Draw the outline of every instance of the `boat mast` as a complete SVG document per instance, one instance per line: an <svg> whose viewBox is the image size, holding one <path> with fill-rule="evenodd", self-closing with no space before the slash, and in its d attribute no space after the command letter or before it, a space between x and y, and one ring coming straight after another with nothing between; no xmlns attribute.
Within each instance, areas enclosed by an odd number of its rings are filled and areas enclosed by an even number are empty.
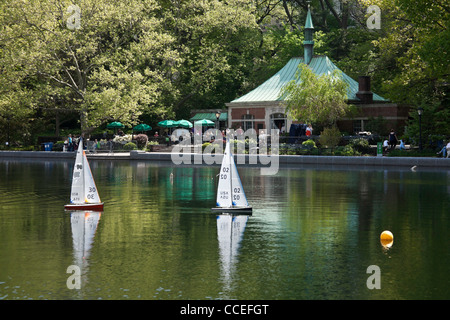
<svg viewBox="0 0 450 320"><path fill-rule="evenodd" d="M233 206L234 198L233 194L232 171L233 171L231 165L232 167L232 161L231 144L228 140L229 148L229 160L228 162L230 167L229 168L230 180L229 178L230 184L229 182L230 187L231 205L232 208Z"/></svg>

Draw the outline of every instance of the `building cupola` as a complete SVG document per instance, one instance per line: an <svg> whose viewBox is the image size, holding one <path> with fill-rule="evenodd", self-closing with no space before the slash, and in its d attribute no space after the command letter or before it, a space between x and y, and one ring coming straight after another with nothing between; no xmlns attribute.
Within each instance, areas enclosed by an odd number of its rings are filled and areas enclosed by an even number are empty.
<svg viewBox="0 0 450 320"><path fill-rule="evenodd" d="M305 64L309 64L313 56L313 45L314 47L313 35L314 29L312 21L309 3L308 4L308 8L305 26L305 37L303 42L304 46L304 60Z"/></svg>

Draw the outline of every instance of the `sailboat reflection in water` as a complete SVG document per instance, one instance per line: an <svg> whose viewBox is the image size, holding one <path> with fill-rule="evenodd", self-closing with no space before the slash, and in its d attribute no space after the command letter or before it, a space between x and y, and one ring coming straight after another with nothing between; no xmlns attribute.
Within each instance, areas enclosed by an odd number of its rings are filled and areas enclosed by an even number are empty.
<svg viewBox="0 0 450 320"><path fill-rule="evenodd" d="M217 216L217 229L219 248L222 273L224 282L227 289L230 289L232 274L234 272L240 245L242 240L248 219L249 215L240 215L222 214Z"/></svg>
<svg viewBox="0 0 450 320"><path fill-rule="evenodd" d="M88 265L88 261L94 241L94 238L102 212L96 211L73 211L71 214L71 223L73 246L74 265L78 266L81 270L82 274L86 274L86 270Z"/></svg>

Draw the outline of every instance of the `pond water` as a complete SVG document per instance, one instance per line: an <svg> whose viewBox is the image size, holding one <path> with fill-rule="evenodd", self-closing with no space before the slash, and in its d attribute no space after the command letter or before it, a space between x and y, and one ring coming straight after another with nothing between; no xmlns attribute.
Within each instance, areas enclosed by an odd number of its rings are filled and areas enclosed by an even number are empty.
<svg viewBox="0 0 450 320"><path fill-rule="evenodd" d="M375 168L371 169L311 167L281 168L276 175L262 176L258 168L238 167L249 203L253 206L253 215L240 217L218 216L209 210L215 203L218 166L179 166L151 162L91 160L90 164L105 207L103 213L63 211L70 192L73 161L26 161L0 160L0 299L10 300L19 299L161 299L165 300L252 299L260 300L311 299L450 299L450 271L450 172ZM81 273L79 289L68 288L69 266L77 266ZM391 247L381 246L380 235L383 230L390 230L395 236ZM380 284L380 288L368 288L368 282ZM369 266L378 266L379 272L368 271Z"/></svg>

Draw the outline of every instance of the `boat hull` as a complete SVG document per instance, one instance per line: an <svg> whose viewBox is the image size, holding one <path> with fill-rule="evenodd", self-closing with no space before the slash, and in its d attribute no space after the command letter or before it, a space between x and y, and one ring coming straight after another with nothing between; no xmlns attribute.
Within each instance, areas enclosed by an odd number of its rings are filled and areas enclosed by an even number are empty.
<svg viewBox="0 0 450 320"><path fill-rule="evenodd" d="M252 207L228 207L230 208L222 207L214 207L216 208L211 208L211 211L216 212L228 213L245 214L251 215L252 213Z"/></svg>
<svg viewBox="0 0 450 320"><path fill-rule="evenodd" d="M97 203L91 204L85 203L87 204L69 204L65 205L65 210L73 211L80 210L102 211L103 211L103 203Z"/></svg>

